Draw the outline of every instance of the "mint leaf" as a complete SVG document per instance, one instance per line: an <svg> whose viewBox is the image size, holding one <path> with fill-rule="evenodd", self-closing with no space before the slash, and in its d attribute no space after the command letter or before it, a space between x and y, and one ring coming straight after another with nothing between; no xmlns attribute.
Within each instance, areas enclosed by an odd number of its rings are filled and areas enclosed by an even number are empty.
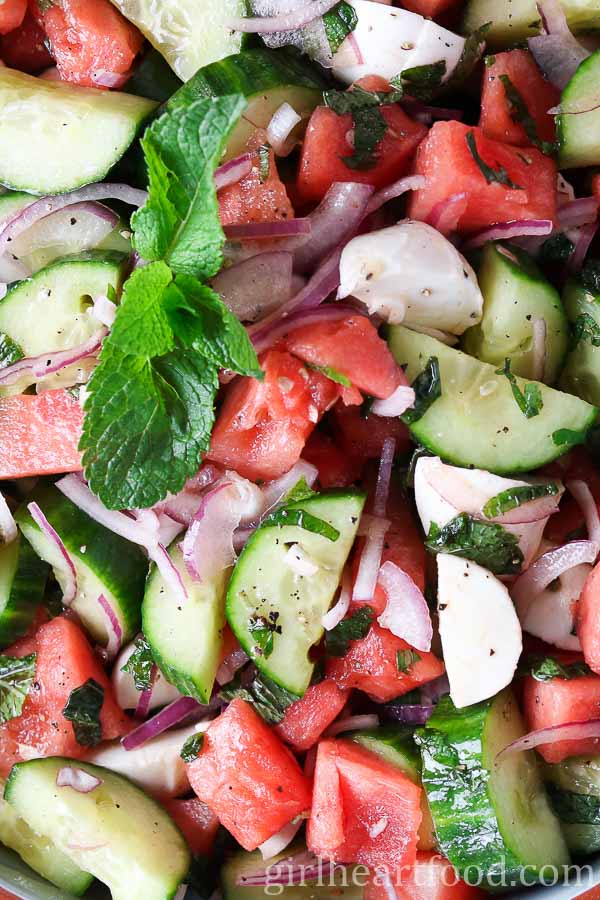
<svg viewBox="0 0 600 900"><path fill-rule="evenodd" d="M445 60L440 60L434 63L422 65L406 69L389 82L398 90L416 99L423 101L431 100L437 93L442 85L447 68Z"/></svg>
<svg viewBox="0 0 600 900"><path fill-rule="evenodd" d="M282 634L282 627L277 624L279 613L274 612L270 614L268 619L262 616L251 616L248 621L248 629L256 643L253 649L253 656L259 655L267 658L273 653L275 634Z"/></svg>
<svg viewBox="0 0 600 900"><path fill-rule="evenodd" d="M257 675L250 683L242 685L242 677L239 672L235 679L220 691L219 697L229 702L235 699L242 699L251 704L266 722L273 725L278 724L283 720L286 709L300 698L296 695L279 686L264 676Z"/></svg>
<svg viewBox="0 0 600 900"><path fill-rule="evenodd" d="M306 363L307 368L318 372L328 378L335 383L339 384L346 387L351 387L352 383L350 379L333 367L325 366L320 366L310 363Z"/></svg>
<svg viewBox="0 0 600 900"><path fill-rule="evenodd" d="M523 555L515 535L507 531L499 524L480 521L462 512L441 528L432 521L426 541L426 548L434 553L443 553L460 556L475 562L497 575L507 575L519 573L523 560Z"/></svg>
<svg viewBox="0 0 600 900"><path fill-rule="evenodd" d="M582 794L560 788L552 782L547 782L546 785L553 810L563 824L585 825L592 825L597 826L600 821L600 800L597 796Z"/></svg>
<svg viewBox="0 0 600 900"><path fill-rule="evenodd" d="M589 676L592 672L584 662L579 662L568 664L562 664L551 657L532 657L527 660L527 665L528 673L535 679L541 682L545 682L550 681L555 678L559 678L563 680L570 680L581 677Z"/></svg>
<svg viewBox="0 0 600 900"><path fill-rule="evenodd" d="M375 615L373 609L369 606L362 606L350 616L344 619L334 628L326 633L325 642L327 655L337 657L343 657L347 654L350 642L362 639L367 635L370 629Z"/></svg>
<svg viewBox="0 0 600 900"><path fill-rule="evenodd" d="M33 653L19 658L0 654L0 724L4 724L10 720L21 715L24 703L35 677L37 654Z"/></svg>
<svg viewBox="0 0 600 900"><path fill-rule="evenodd" d="M575 431L571 429L562 428L557 430L552 433L552 441L557 446L584 444L586 439L586 432Z"/></svg>
<svg viewBox="0 0 600 900"><path fill-rule="evenodd" d="M163 261L137 269L125 283L121 302L109 337L103 346L118 349L126 354L148 358L166 354L173 350L175 345L174 336L167 312L163 305L164 292L174 279L169 267Z"/></svg>
<svg viewBox="0 0 600 900"><path fill-rule="evenodd" d="M492 24L491 22L487 22L479 28L467 35L461 56L457 64L444 84L443 89L443 94L454 93L456 89L461 87L466 79L471 75L482 56L485 49L485 37Z"/></svg>
<svg viewBox="0 0 600 900"><path fill-rule="evenodd" d="M496 370L495 374L505 376L510 384L514 399L526 418L531 418L537 416L541 411L543 407L543 401L539 385L535 383L526 383L523 390L520 389L516 377L511 371L511 359L506 357L503 369Z"/></svg>
<svg viewBox="0 0 600 900"><path fill-rule="evenodd" d="M26 356L20 346L9 336L4 333L0 333L0 369L6 368Z"/></svg>
<svg viewBox="0 0 600 900"><path fill-rule="evenodd" d="M515 190L523 190L522 186L515 184L510 178L505 168L499 164L497 170L487 164L480 155L478 150L474 131L469 131L466 137L466 143L471 154L478 167L488 184L497 183Z"/></svg>
<svg viewBox="0 0 600 900"><path fill-rule="evenodd" d="M200 732L190 736L184 743L180 752L180 756L184 762L189 763L193 762L197 758L201 751L204 743L204 732Z"/></svg>
<svg viewBox="0 0 600 900"><path fill-rule="evenodd" d="M484 506L482 511L486 518L494 518L533 500L546 496L555 496L559 491L558 485L555 483L526 485L510 488L491 498Z"/></svg>
<svg viewBox="0 0 600 900"><path fill-rule="evenodd" d="M539 252L539 258L542 262L555 264L567 262L571 256L575 248L574 243L569 239L565 233L561 232L548 238L541 246Z"/></svg>
<svg viewBox="0 0 600 900"><path fill-rule="evenodd" d="M374 151L387 133L387 124L380 107L398 102L402 97L402 93L397 91L389 92L369 92L357 86L348 91L339 91L331 90L323 93L324 104L339 116L351 115L354 127L354 154L340 158L350 169L365 170L372 168L378 161Z"/></svg>
<svg viewBox="0 0 600 900"><path fill-rule="evenodd" d="M104 689L98 682L90 678L81 686L71 691L66 705L63 710L63 716L72 723L76 740L81 746L92 747L100 743L102 739L102 727L100 719L100 715L104 700Z"/></svg>
<svg viewBox="0 0 600 900"><path fill-rule="evenodd" d="M143 635L136 639L133 652L121 670L132 675L136 689L141 692L148 690L152 687L153 673L155 667L155 663L150 646Z"/></svg>
<svg viewBox="0 0 600 900"><path fill-rule="evenodd" d="M286 504L297 503L315 496L316 492L309 486L304 476L302 476L294 487L289 492L285 499Z"/></svg>
<svg viewBox="0 0 600 900"><path fill-rule="evenodd" d="M404 423L410 425L423 417L430 407L442 394L441 376L438 357L430 357L424 369L417 377L411 386L415 392L415 402L414 407L408 410L400 417Z"/></svg>
<svg viewBox="0 0 600 900"><path fill-rule="evenodd" d="M322 17L326 35L332 54L335 54L348 35L354 31L358 23L358 15L352 5L343 0Z"/></svg>
<svg viewBox="0 0 600 900"><path fill-rule="evenodd" d="M539 138L536 122L532 116L524 99L507 74L501 74L498 76L504 88L505 95L510 108L510 115L513 122L522 125L530 142L544 153L550 155L554 152L554 146L551 142L543 141Z"/></svg>
<svg viewBox="0 0 600 900"><path fill-rule="evenodd" d="M575 346L580 342L588 343L596 348L600 347L600 324L588 313L582 313L577 316L572 326L572 332L573 342Z"/></svg>
<svg viewBox="0 0 600 900"><path fill-rule="evenodd" d="M245 99L239 95L196 100L190 105L166 112L148 128L141 142L149 172L149 198L145 206L136 212L132 218L133 244L142 257L150 261L165 260L174 271L207 280L217 274L223 263L222 248L225 240L219 217L219 211L213 175L225 148L229 136L246 105Z"/></svg>
<svg viewBox="0 0 600 900"><path fill-rule="evenodd" d="M278 527L293 526L301 528L312 533L317 534L333 542L337 541L340 536L340 532L326 521L309 513L302 509L285 507L275 511L265 519L261 527Z"/></svg>
<svg viewBox="0 0 600 900"><path fill-rule="evenodd" d="M400 673L408 673L412 665L420 661L422 657L417 652L412 649L405 650L401 650L397 651L397 668Z"/></svg>
<svg viewBox="0 0 600 900"><path fill-rule="evenodd" d="M593 259L587 261L584 266L580 275L581 282L586 290L593 294L600 295L600 260Z"/></svg>

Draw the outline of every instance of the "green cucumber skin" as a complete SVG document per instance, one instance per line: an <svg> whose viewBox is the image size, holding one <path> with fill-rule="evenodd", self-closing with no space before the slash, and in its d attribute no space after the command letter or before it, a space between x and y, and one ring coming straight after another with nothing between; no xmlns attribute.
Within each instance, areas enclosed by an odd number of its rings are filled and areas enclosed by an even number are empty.
<svg viewBox="0 0 600 900"><path fill-rule="evenodd" d="M575 115L559 114L556 118L556 131L558 151L558 164L560 169L581 168L600 164L600 110L595 109L592 111ZM565 104L589 96L590 92L594 91L600 77L600 49L582 62L562 93L561 103ZM598 25L600 29L600 12Z"/></svg>
<svg viewBox="0 0 600 900"><path fill-rule="evenodd" d="M119 600L127 630L124 634L124 640L134 636L139 629L141 618L141 606L148 567L148 563L141 549L100 525L80 510L54 486L47 486L34 493L29 501L37 502L48 521L59 535L70 555L80 560L96 575ZM25 504L16 511L15 518L21 528L25 523L29 528L37 528Z"/></svg>
<svg viewBox="0 0 600 900"><path fill-rule="evenodd" d="M414 730L405 726L384 726L379 728L355 732L347 736L354 742L375 753L383 759L397 766L414 782L420 783L421 769L421 761L420 754L414 739Z"/></svg>
<svg viewBox="0 0 600 900"><path fill-rule="evenodd" d="M509 49L540 32L540 17L535 0L468 0L466 5L462 31L467 35L489 22L491 26L484 36L489 47L496 49ZM600 12L595 0L561 0L571 30L577 33L594 32L600 28Z"/></svg>
<svg viewBox="0 0 600 900"><path fill-rule="evenodd" d="M127 83L124 89L126 92L162 103L168 101L176 91L180 89L183 83L177 76L156 48L150 48L143 58L132 77Z"/></svg>
<svg viewBox="0 0 600 900"><path fill-rule="evenodd" d="M600 757L581 756L583 757L568 757L560 763L544 765L543 772L551 804L561 823L564 836L572 853L577 856L587 856L600 850Z"/></svg>
<svg viewBox="0 0 600 900"><path fill-rule="evenodd" d="M600 347L594 347L591 342L581 340L569 351L560 379L560 388L574 394L588 402L600 406ZM570 322L574 324L579 315L585 314L591 317L600 329L600 295L591 294L577 279L570 279L565 286L563 294L563 302Z"/></svg>
<svg viewBox="0 0 600 900"><path fill-rule="evenodd" d="M34 551L24 536L20 535L16 540L18 546L16 567L9 592L0 598L0 646L5 647L11 644L26 633L42 600L50 568L48 564L41 560ZM0 548L0 567L7 562L8 552L13 553L12 545Z"/></svg>

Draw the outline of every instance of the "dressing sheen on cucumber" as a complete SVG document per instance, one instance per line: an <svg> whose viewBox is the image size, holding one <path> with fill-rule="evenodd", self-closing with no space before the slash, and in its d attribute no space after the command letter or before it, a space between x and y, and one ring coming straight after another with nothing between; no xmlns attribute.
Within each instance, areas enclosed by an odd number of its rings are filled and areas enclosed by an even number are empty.
<svg viewBox="0 0 600 900"><path fill-rule="evenodd" d="M7 647L27 631L43 598L44 592L49 571L49 566L39 558L25 538L21 535L8 544L0 545L0 647Z"/></svg>
<svg viewBox="0 0 600 900"><path fill-rule="evenodd" d="M485 38L489 45L496 48L510 47L539 33L541 18L535 0L468 0L463 25L463 33L470 33L489 23ZM570 28L576 32L596 31L600 26L600 11L596 0L560 0L560 4L565 11Z"/></svg>
<svg viewBox="0 0 600 900"><path fill-rule="evenodd" d="M557 125L558 161L560 169L566 169L600 165L600 110L597 105L597 99L590 103L588 98L597 98L597 87L600 76L600 50L598 50L581 63L564 90L561 97L561 106L568 110L580 104L582 109L589 109L590 112L562 113L556 117Z"/></svg>
<svg viewBox="0 0 600 900"><path fill-rule="evenodd" d="M600 851L600 757L569 757L557 764L545 764L543 772L553 809L561 822L562 830L570 850L575 855L586 855Z"/></svg>
<svg viewBox="0 0 600 900"><path fill-rule="evenodd" d="M262 673L282 687L296 695L303 695L310 683L314 664L309 658L310 650L323 636L322 617L329 609L340 581L342 572L355 538L365 498L359 491L344 491L321 494L288 506L277 512L279 522L285 521L285 516L308 514L333 528L339 535L333 540L298 525L273 525L267 520L248 541L238 560L229 584L226 605L227 619L241 645ZM296 544L309 566L316 567L313 574L298 575L289 560L289 552Z"/></svg>
<svg viewBox="0 0 600 900"><path fill-rule="evenodd" d="M189 868L190 854L183 836L161 806L125 778L103 767L59 757L49 757L16 764L12 769L4 791L4 798L38 835L51 838L58 850L65 855L77 866L85 865L89 872L109 887L113 900L171 900ZM78 769L99 780L99 784L86 794L67 786L59 788L56 783L59 772L67 768ZM91 853L89 847L97 848Z"/></svg>
<svg viewBox="0 0 600 900"><path fill-rule="evenodd" d="M574 394L590 403L600 405L600 294L591 293L578 279L573 278L567 282L563 295L564 306L573 331L573 340L560 379L560 388Z"/></svg>
<svg viewBox="0 0 600 900"><path fill-rule="evenodd" d="M514 397L509 379L494 366L479 361L428 336L414 332L402 326L392 326L389 330L389 346L398 363L405 366L409 380L414 381L425 369L429 360L434 357L439 361L441 396L430 405L425 414L411 425L411 432L418 442L446 461L487 470L496 474L528 472L553 460L584 439L597 414L596 408L572 395L559 392L542 384L538 384L542 405L537 415L527 418ZM517 377L516 384L522 393L525 389L526 381Z"/></svg>
<svg viewBox="0 0 600 900"><path fill-rule="evenodd" d="M535 883L539 870L548 865L562 867L569 864L569 854L558 823L550 808L534 752L512 753L497 760L498 753L526 731L513 694L507 690L492 699L457 711L449 697L442 698L426 727L417 730L416 738L421 750L423 765L422 778L427 794L440 849L465 879L477 872L482 873L490 887L507 887L513 884L525 885Z"/></svg>

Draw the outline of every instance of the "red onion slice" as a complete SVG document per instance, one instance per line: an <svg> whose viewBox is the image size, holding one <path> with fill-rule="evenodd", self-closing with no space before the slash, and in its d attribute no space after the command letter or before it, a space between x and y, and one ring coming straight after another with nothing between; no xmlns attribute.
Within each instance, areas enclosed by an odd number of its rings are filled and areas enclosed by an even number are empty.
<svg viewBox="0 0 600 900"><path fill-rule="evenodd" d="M349 610L352 592L352 587L349 572L345 571L343 576L340 594L339 598L333 607L323 616L321 621L323 628L327 631L333 630L344 618Z"/></svg>
<svg viewBox="0 0 600 900"><path fill-rule="evenodd" d="M25 231L41 219L59 210L77 203L113 199L137 207L141 206L148 200L148 193L122 184L112 184L103 183L90 185L67 194L44 197L33 201L30 205L19 211L3 223L0 232L0 257L9 250L10 243Z"/></svg>
<svg viewBox="0 0 600 900"><path fill-rule="evenodd" d="M582 226L579 230L575 244L575 248L568 262L567 267L568 271L573 272L580 272L590 247L598 231L599 223L595 222Z"/></svg>
<svg viewBox="0 0 600 900"><path fill-rule="evenodd" d="M297 142L290 136L296 127L303 119L289 103L284 102L276 111L271 119L267 128L267 139L278 157L287 157L293 150Z"/></svg>
<svg viewBox="0 0 600 900"><path fill-rule="evenodd" d="M434 711L434 706L425 704L394 704L390 703L383 706L383 714L387 720L409 725L425 725Z"/></svg>
<svg viewBox="0 0 600 900"><path fill-rule="evenodd" d="M0 371L0 385L12 385L28 372L33 379L38 380L55 373L88 357L94 355L100 350L103 340L107 333L107 329L103 328L96 332L84 343L76 347L62 351L52 351L35 357L22 359Z"/></svg>
<svg viewBox="0 0 600 900"><path fill-rule="evenodd" d="M428 605L422 593L411 577L394 563L389 561L382 565L379 571L378 582L386 593L387 599L385 610L378 618L378 623L396 636L404 640L418 651L428 652L431 648L433 630Z"/></svg>
<svg viewBox="0 0 600 900"><path fill-rule="evenodd" d="M421 189L428 183L423 175L412 175L403 177L391 185L379 191L372 196L365 210L365 217L369 216L376 212L387 203L401 196L409 191Z"/></svg>
<svg viewBox="0 0 600 900"><path fill-rule="evenodd" d="M262 518L282 502L287 495L298 483L303 478L311 488L314 485L318 477L318 469L313 465L302 459L286 473L278 479L266 483L262 488L264 503L264 509L262 513Z"/></svg>
<svg viewBox="0 0 600 900"><path fill-rule="evenodd" d="M18 530L14 518L3 494L0 492L0 542L4 544L10 543L18 537Z"/></svg>
<svg viewBox="0 0 600 900"><path fill-rule="evenodd" d="M66 766L59 769L56 779L56 785L59 787L70 787L80 793L89 793L93 791L103 783L102 779L92 775L81 768Z"/></svg>
<svg viewBox="0 0 600 900"><path fill-rule="evenodd" d="M299 8L283 15L264 17L236 17L230 18L224 23L226 27L236 31L259 34L272 34L285 31L293 31L301 29L318 18L323 16L337 4L338 0L311 0Z"/></svg>
<svg viewBox="0 0 600 900"><path fill-rule="evenodd" d="M552 233L554 227L552 220L520 220L511 222L498 224L484 230L468 240L463 249L468 250L480 247L489 241L509 240L518 237L527 237L546 236Z"/></svg>
<svg viewBox="0 0 600 900"><path fill-rule="evenodd" d="M498 753L495 759L497 763L506 755L511 753L534 749L539 746L553 744L558 742L574 740L578 741L592 739L600 739L600 719L594 719L587 721L576 721L536 730L514 741Z"/></svg>
<svg viewBox="0 0 600 900"><path fill-rule="evenodd" d="M156 541L156 534L144 524L124 513L107 509L93 493L79 475L73 474L64 477L56 482L56 487L79 508L100 524L129 541L147 547Z"/></svg>
<svg viewBox="0 0 600 900"><path fill-rule="evenodd" d="M535 318L532 323L532 365L531 378L535 381L543 382L546 364L546 349L547 329L545 320L541 318Z"/></svg>
<svg viewBox="0 0 600 900"><path fill-rule="evenodd" d="M316 880L323 884L328 884L331 877L336 868L336 863L316 856L311 851L305 851L293 857L283 859L263 870L253 871L246 875L242 873L237 876L236 885L243 887L262 887L274 885L292 886Z"/></svg>
<svg viewBox="0 0 600 900"><path fill-rule="evenodd" d="M600 90L597 89L588 96L580 97L564 103L560 103L547 111L549 115L577 115L596 111L600 106Z"/></svg>
<svg viewBox="0 0 600 900"><path fill-rule="evenodd" d="M91 80L100 87L111 89L121 89L132 76L132 72L128 71L124 73L117 73L102 69L91 71Z"/></svg>
<svg viewBox="0 0 600 900"><path fill-rule="evenodd" d="M362 311L348 304L336 303L313 308L302 309L282 318L264 331L264 335L260 337L253 336L252 340L257 354L272 346L279 340L284 337L296 328L303 327L327 320L337 320L344 319L351 315L365 315Z"/></svg>
<svg viewBox="0 0 600 900"><path fill-rule="evenodd" d="M303 818L300 816L295 818L270 838L261 844L258 848L264 861L270 860L285 850L294 839L303 823Z"/></svg>
<svg viewBox="0 0 600 900"><path fill-rule="evenodd" d="M261 253L223 270L212 280L211 285L229 309L243 322L253 322L276 310L288 301L292 295L292 282L293 254L287 251L274 251Z"/></svg>
<svg viewBox="0 0 600 900"><path fill-rule="evenodd" d="M465 192L460 192L440 201L434 206L427 220L427 223L444 235L448 236L457 230L460 221L468 206L468 194Z"/></svg>
<svg viewBox="0 0 600 900"><path fill-rule="evenodd" d="M0 282L4 286L3 291L3 296L5 296L8 289L8 284L27 278L32 274L30 269L20 260L16 258L6 251L0 258Z"/></svg>
<svg viewBox="0 0 600 900"><path fill-rule="evenodd" d="M168 591L174 596L179 598L184 601L190 598L181 574L164 545L158 544L147 547L149 557L156 565Z"/></svg>
<svg viewBox="0 0 600 900"><path fill-rule="evenodd" d="M49 522L36 502L30 502L27 507L32 518L41 530L51 542L55 545L63 559L65 564L64 576L63 595L62 602L67 607L71 606L75 600L77 595L77 575L75 567L71 558L63 542L57 532Z"/></svg>
<svg viewBox="0 0 600 900"><path fill-rule="evenodd" d="M103 611L108 624L107 630L108 638L108 643L104 649L109 660L113 660L117 655L122 647L123 637L122 629L119 621L111 605L107 600L103 593L98 596L98 603Z"/></svg>
<svg viewBox="0 0 600 900"><path fill-rule="evenodd" d="M394 438L386 438L383 444L381 453L380 462L373 506L373 512L376 517L385 517L390 487L393 463L396 447L396 442Z"/></svg>
<svg viewBox="0 0 600 900"><path fill-rule="evenodd" d="M121 742L125 750L130 751L134 750L183 721L190 715L199 711L203 708L197 701L190 697L180 697L162 709L159 713L137 727L122 739ZM206 721L203 725L207 728L210 723ZM198 726L198 731L206 729Z"/></svg>
<svg viewBox="0 0 600 900"><path fill-rule="evenodd" d="M575 199L560 206L558 213L558 219L561 230L564 230L581 226L596 222L598 217L598 200L594 197L584 197Z"/></svg>
<svg viewBox="0 0 600 900"><path fill-rule="evenodd" d="M249 658L243 649L240 648L235 650L227 657L223 660L218 669L216 675L216 680L220 687L232 681L237 672L241 668L248 662Z"/></svg>
<svg viewBox="0 0 600 900"><path fill-rule="evenodd" d="M367 214L369 203L373 195L373 187L348 181L347 183L333 183L322 201L309 217L311 228L310 240L303 243L294 250L294 267L297 272L305 273L313 270L315 265L341 244L345 244L356 231ZM286 249L294 249L290 245Z"/></svg>
<svg viewBox="0 0 600 900"><path fill-rule="evenodd" d="M217 192L227 187L237 183L251 172L253 167L253 161L251 153L246 153L227 162L216 170L214 179Z"/></svg>
<svg viewBox="0 0 600 900"><path fill-rule="evenodd" d="M574 541L546 553L537 559L524 574L517 578L510 591L513 600L516 604L520 619L525 618L533 600L555 580L566 571L584 563L593 564L599 552L599 545L592 541Z"/></svg>
<svg viewBox="0 0 600 900"><path fill-rule="evenodd" d="M339 719L330 725L325 732L324 736L329 737L333 737L340 733L375 728L379 726L379 717L375 714L366 714L351 716Z"/></svg>
<svg viewBox="0 0 600 900"><path fill-rule="evenodd" d="M380 417L397 417L401 415L409 409L414 407L416 397L414 389L407 385L401 384L386 400L378 400L373 403L371 410L374 414Z"/></svg>
<svg viewBox="0 0 600 900"><path fill-rule="evenodd" d="M134 714L136 718L142 720L146 718L150 710L155 683L158 671L156 665L152 665L150 680L151 684L149 688L141 692L139 698Z"/></svg>
<svg viewBox="0 0 600 900"><path fill-rule="evenodd" d="M357 602L368 602L373 600L380 568L385 538L390 522L385 519L376 519L366 540L362 551L358 570L353 590L353 600Z"/></svg>
<svg viewBox="0 0 600 900"><path fill-rule="evenodd" d="M94 301L92 309L92 313L105 327L111 329L116 317L117 308L116 304L105 295L99 295Z"/></svg>
<svg viewBox="0 0 600 900"><path fill-rule="evenodd" d="M295 219L283 219L270 222L251 222L244 224L233 224L224 226L224 233L229 240L261 240L275 238L295 237L301 235L311 235L311 223L309 218L297 218Z"/></svg>
<svg viewBox="0 0 600 900"><path fill-rule="evenodd" d="M563 90L583 60L591 54L575 39L569 28L563 6L556 0L541 0L536 4L542 18L543 33L528 40L528 46L538 65L546 77L559 89Z"/></svg>
<svg viewBox="0 0 600 900"><path fill-rule="evenodd" d="M589 540L595 543L600 547L600 518L597 505L589 487L584 481L578 480L571 480L566 483L567 488L573 496L583 512Z"/></svg>

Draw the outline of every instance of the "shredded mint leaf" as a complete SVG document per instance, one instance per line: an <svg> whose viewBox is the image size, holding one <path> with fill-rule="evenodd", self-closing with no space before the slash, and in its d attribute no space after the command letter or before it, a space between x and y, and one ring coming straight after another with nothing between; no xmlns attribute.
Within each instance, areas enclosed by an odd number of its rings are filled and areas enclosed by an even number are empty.
<svg viewBox="0 0 600 900"><path fill-rule="evenodd" d="M588 313L583 313L578 315L572 325L572 332L573 342L575 346L580 342L588 343L596 348L600 347L600 324Z"/></svg>
<svg viewBox="0 0 600 900"><path fill-rule="evenodd" d="M0 332L0 369L3 369L24 358L25 354L19 345L11 338L7 334Z"/></svg>
<svg viewBox="0 0 600 900"><path fill-rule="evenodd" d="M539 252L539 258L542 262L549 263L566 263L571 256L575 248L574 243L562 232L548 238L542 245Z"/></svg>
<svg viewBox="0 0 600 900"><path fill-rule="evenodd" d="M462 512L441 528L432 521L426 541L426 547L433 553L444 553L461 556L473 561L497 575L507 575L519 573L523 562L523 555L515 535L507 531L499 524L480 521Z"/></svg>
<svg viewBox="0 0 600 900"><path fill-rule="evenodd" d="M327 632L325 639L326 651L329 656L343 657L347 654L350 642L366 637L371 627L375 615L373 609L369 606L364 606L357 610L349 617L344 619L333 629Z"/></svg>
<svg viewBox="0 0 600 900"><path fill-rule="evenodd" d="M71 691L68 701L63 710L63 716L72 723L76 740L81 746L92 747L100 743L102 739L102 727L100 719L100 715L104 700L104 688L94 680L90 678L81 686Z"/></svg>
<svg viewBox="0 0 600 900"><path fill-rule="evenodd" d="M149 174L149 200L132 218L133 244L142 257L150 261L165 260L174 271L206 280L217 274L223 263L222 249L225 240L219 217L219 211L214 180L214 172L221 158L230 134L246 105L245 99L239 95L196 100L189 105L166 112L148 128L141 142Z"/></svg>
<svg viewBox="0 0 600 900"><path fill-rule="evenodd" d="M549 657L530 657L526 664L528 672L535 679L541 682L545 682L550 681L555 678L559 678L563 680L569 680L590 675L591 671L585 663L579 662L563 665L553 658Z"/></svg>
<svg viewBox="0 0 600 900"><path fill-rule="evenodd" d="M430 357L424 369L417 377L412 385L416 396L414 407L408 410L400 417L404 423L410 425L423 417L430 407L442 394L441 376L438 357Z"/></svg>
<svg viewBox="0 0 600 900"><path fill-rule="evenodd" d="M263 184L268 181L270 174L270 148L269 144L264 144L258 148L259 162L259 175L260 183Z"/></svg>
<svg viewBox="0 0 600 900"><path fill-rule="evenodd" d="M466 38L461 56L457 64L444 84L442 93L446 94L454 92L458 88L462 86L465 81L472 73L482 56L486 45L485 37L493 22L488 22L469 34Z"/></svg>
<svg viewBox="0 0 600 900"><path fill-rule="evenodd" d="M600 825L600 798L593 795L580 794L560 788L552 782L547 782L546 785L551 803L555 813L563 824L588 825Z"/></svg>
<svg viewBox="0 0 600 900"><path fill-rule="evenodd" d="M593 259L587 261L584 266L580 275L581 282L586 290L593 294L598 295L600 294L600 260Z"/></svg>
<svg viewBox="0 0 600 900"><path fill-rule="evenodd" d="M300 508L291 508L286 506L273 512L264 522L261 527L273 527L296 526L312 533L317 534L333 542L337 541L340 536L340 532L326 521L311 514Z"/></svg>
<svg viewBox="0 0 600 900"><path fill-rule="evenodd" d="M323 95L324 104L339 116L351 115L354 127L354 153L341 159L349 168L357 170L367 170L373 167L377 161L375 150L387 133L387 124L380 107L398 102L402 97L402 93L396 91L390 92L370 92L356 86L352 91L326 91Z"/></svg>
<svg viewBox="0 0 600 900"><path fill-rule="evenodd" d="M279 613L271 612L268 619L262 616L251 616L248 621L248 629L256 643L253 649L253 656L259 655L267 658L273 653L275 635L282 633L282 627L277 624L279 617Z"/></svg>
<svg viewBox="0 0 600 900"><path fill-rule="evenodd" d="M358 16L354 7L343 0L323 16L323 22L331 53L335 54L348 35L354 31L358 23Z"/></svg>
<svg viewBox="0 0 600 900"><path fill-rule="evenodd" d="M320 366L309 363L306 363L307 368L320 373L334 382L346 387L351 387L352 383L348 377L334 368L327 366Z"/></svg>
<svg viewBox="0 0 600 900"><path fill-rule="evenodd" d="M556 430L552 434L552 441L556 446L573 445L573 446L585 443L586 437L586 433L564 428Z"/></svg>
<svg viewBox="0 0 600 900"><path fill-rule="evenodd" d="M476 142L475 133L471 130L466 136L466 143L471 154L478 167L488 184L497 183L515 190L523 190L522 186L515 184L510 178L505 168L499 164L497 170L487 164L482 158L479 153Z"/></svg>
<svg viewBox="0 0 600 900"><path fill-rule="evenodd" d="M190 736L184 743L180 752L180 757L187 763L192 763L199 755L202 749L204 741L204 735L203 731Z"/></svg>
<svg viewBox="0 0 600 900"><path fill-rule="evenodd" d="M316 492L309 486L304 476L302 476L297 483L288 494L285 499L286 504L298 503L316 496Z"/></svg>
<svg viewBox="0 0 600 900"><path fill-rule="evenodd" d="M440 60L434 63L422 65L406 69L390 81L391 85L399 91L422 101L428 101L434 98L442 85L447 69L446 60Z"/></svg>
<svg viewBox="0 0 600 900"><path fill-rule="evenodd" d="M496 370L495 374L505 376L510 384L514 399L526 418L531 418L537 416L541 411L543 407L543 401L539 385L535 383L526 383L523 391L519 386L516 378L511 371L511 359L506 357L503 369Z"/></svg>
<svg viewBox="0 0 600 900"><path fill-rule="evenodd" d="M279 686L264 676L257 675L248 685L242 685L242 678L239 672L234 680L221 689L219 696L229 702L235 699L242 699L251 704L266 722L273 725L278 724L283 720L286 709L300 698L300 697Z"/></svg>
<svg viewBox="0 0 600 900"><path fill-rule="evenodd" d="M557 483L548 483L546 484L539 484L518 486L505 490L489 500L483 507L483 513L486 518L494 518L533 500L546 496L554 496L558 494L559 490Z"/></svg>
<svg viewBox="0 0 600 900"><path fill-rule="evenodd" d="M151 689L155 664L151 649L143 634L140 638L136 639L133 652L121 670L132 675L136 689L141 692Z"/></svg>
<svg viewBox="0 0 600 900"><path fill-rule="evenodd" d="M403 673L407 673L414 664L420 661L422 657L415 651L411 649L406 650L401 650L397 651L397 667L399 672Z"/></svg>
<svg viewBox="0 0 600 900"><path fill-rule="evenodd" d="M507 74L500 74L499 78L504 88L505 95L510 108L510 115L513 122L522 125L530 142L544 153L550 155L554 152L554 145L550 142L544 141L539 138L536 122L532 116L524 99Z"/></svg>
<svg viewBox="0 0 600 900"><path fill-rule="evenodd" d="M21 715L24 703L35 677L37 654L33 653L19 658L0 654L0 724L4 724L10 720Z"/></svg>

